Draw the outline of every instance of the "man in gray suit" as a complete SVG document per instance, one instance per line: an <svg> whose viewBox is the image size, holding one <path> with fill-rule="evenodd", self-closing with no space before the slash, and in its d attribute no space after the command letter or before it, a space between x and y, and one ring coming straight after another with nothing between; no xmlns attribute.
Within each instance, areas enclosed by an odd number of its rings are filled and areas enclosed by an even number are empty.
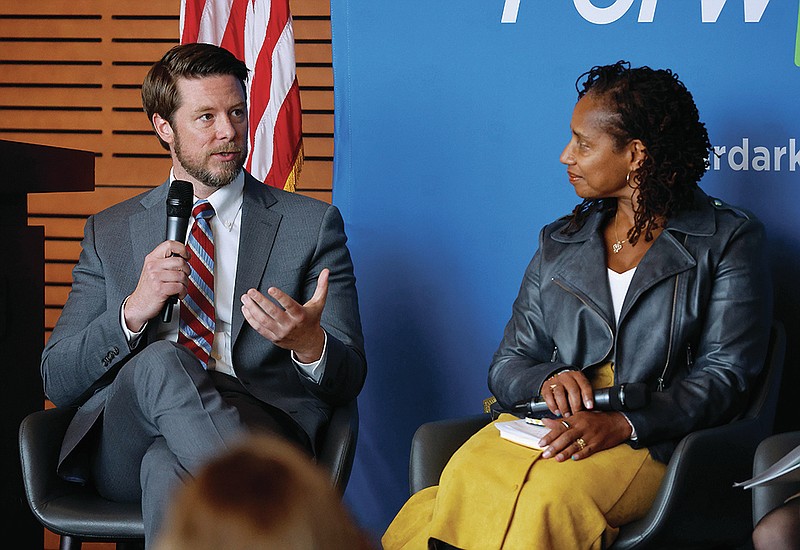
<svg viewBox="0 0 800 550"><path fill-rule="evenodd" d="M174 47L150 70L142 88L143 104L158 137L173 159L170 179L157 188L89 217L69 298L44 351L41 368L47 396L58 406L80 406L63 441L59 473L66 479L95 484L102 495L115 501L142 501L147 541L153 542L172 488L250 429L266 429L297 443L313 454L318 433L328 420L332 406L354 400L364 384L366 366L353 270L340 213L332 205L263 185L242 169L247 153L246 66L226 50L205 43ZM213 209L210 226L214 244L213 291L209 355L199 358L177 339L193 272L189 245L165 239L167 195L171 180L190 181L196 203L206 198ZM160 314L174 295L181 299L170 322L163 322Z"/></svg>

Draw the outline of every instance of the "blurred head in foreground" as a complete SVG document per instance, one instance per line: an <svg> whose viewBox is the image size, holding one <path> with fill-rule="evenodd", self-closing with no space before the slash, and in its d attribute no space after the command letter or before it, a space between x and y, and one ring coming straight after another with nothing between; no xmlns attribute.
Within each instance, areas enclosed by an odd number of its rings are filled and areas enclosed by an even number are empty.
<svg viewBox="0 0 800 550"><path fill-rule="evenodd" d="M332 486L329 473L311 461L308 456L285 441L266 435L251 435L237 446L211 462L193 479L179 489L170 508L156 546L156 550L255 550L259 549L304 550L369 550L373 548L362 531L355 526L336 489Z"/></svg>

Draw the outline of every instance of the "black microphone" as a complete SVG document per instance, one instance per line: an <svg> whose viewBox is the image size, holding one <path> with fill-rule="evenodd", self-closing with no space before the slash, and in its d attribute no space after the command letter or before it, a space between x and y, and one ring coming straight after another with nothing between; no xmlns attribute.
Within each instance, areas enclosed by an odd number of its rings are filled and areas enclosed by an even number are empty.
<svg viewBox="0 0 800 550"><path fill-rule="evenodd" d="M167 216L166 229L166 240L185 242L187 230L193 203L193 187L190 182L182 180L174 180L170 186L166 203ZM173 307L177 302L177 296L171 296L164 305L162 316L162 321L166 323L170 322Z"/></svg>
<svg viewBox="0 0 800 550"><path fill-rule="evenodd" d="M594 410L605 411L630 411L642 408L650 402L650 391L646 383L624 383L620 385L594 390ZM515 404L511 409L512 413L529 417L536 416L549 412L547 404L543 398L539 395L530 400Z"/></svg>

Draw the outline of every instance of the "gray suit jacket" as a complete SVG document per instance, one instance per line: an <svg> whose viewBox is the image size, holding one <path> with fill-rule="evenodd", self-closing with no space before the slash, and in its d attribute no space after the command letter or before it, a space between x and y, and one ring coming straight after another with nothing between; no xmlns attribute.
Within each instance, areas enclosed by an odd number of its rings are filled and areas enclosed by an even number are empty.
<svg viewBox="0 0 800 550"><path fill-rule="evenodd" d="M234 300L253 287L265 294L270 286L278 287L302 304L312 297L320 271L330 268L329 292L321 323L328 335L327 360L324 375L319 385L298 371L291 360L290 353L266 340L246 323L239 307L233 307L232 334L233 367L239 379L255 397L289 414L315 443L318 430L328 422L331 406L353 400L361 390L367 372L354 275L341 216L335 207L317 200L271 188L245 173L239 254ZM101 415L107 387L122 365L153 338L159 321L150 321L142 343L131 351L119 322L122 301L136 288L146 255L165 239L166 213L165 204L169 182L99 213L87 219L80 258L73 272L73 286L58 322L44 350L41 368L46 395L57 406L80 406L62 445L62 461L75 449Z"/></svg>

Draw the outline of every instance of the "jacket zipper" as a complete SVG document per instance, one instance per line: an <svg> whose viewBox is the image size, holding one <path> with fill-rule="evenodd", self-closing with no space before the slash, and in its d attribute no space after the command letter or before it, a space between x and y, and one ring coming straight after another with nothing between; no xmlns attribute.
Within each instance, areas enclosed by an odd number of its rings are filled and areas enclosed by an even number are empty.
<svg viewBox="0 0 800 550"><path fill-rule="evenodd" d="M660 392L664 390L667 372L671 356L671 352L673 344L674 330L678 288L680 273L675 275L675 284L674 288L672 306L669 341L665 365L661 375L657 380L658 381L657 390ZM683 242L683 246L685 249L688 238L688 234L684 234ZM686 352L691 353L690 348Z"/></svg>
<svg viewBox="0 0 800 550"><path fill-rule="evenodd" d="M670 361L673 342L675 320L675 316L678 288L678 283L680 274L676 274L673 296L671 318L669 340L666 360L663 371L658 379L657 391L664 391L664 386L667 372ZM688 349L686 353L690 353Z"/></svg>

